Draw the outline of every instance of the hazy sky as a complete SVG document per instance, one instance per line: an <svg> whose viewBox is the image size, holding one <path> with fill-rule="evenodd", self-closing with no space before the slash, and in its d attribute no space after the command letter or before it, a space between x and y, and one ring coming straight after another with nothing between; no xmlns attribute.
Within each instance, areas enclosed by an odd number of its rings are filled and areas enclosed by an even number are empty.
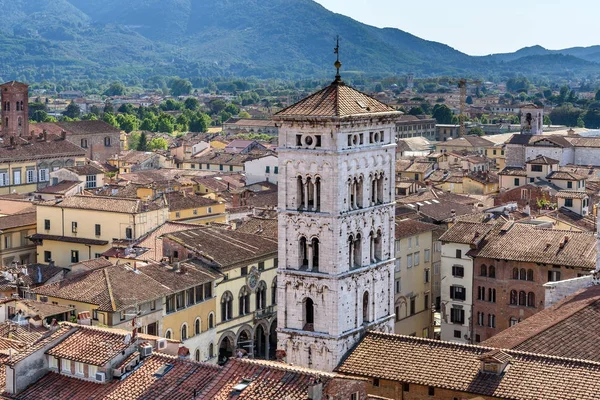
<svg viewBox="0 0 600 400"><path fill-rule="evenodd" d="M549 49L558 49L579 46L587 46L600 44L600 36L597 32L597 17L600 12L600 2L596 0L477 0L315 0L329 10L348 16L361 22L379 27L395 27L427 40L442 42L456 49L471 55L483 55L492 53L511 52L523 47L538 44Z"/></svg>

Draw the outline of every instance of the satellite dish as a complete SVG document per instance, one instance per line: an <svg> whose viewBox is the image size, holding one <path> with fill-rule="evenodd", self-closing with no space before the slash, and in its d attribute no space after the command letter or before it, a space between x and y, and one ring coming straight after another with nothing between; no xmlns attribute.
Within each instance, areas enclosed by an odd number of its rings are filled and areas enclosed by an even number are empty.
<svg viewBox="0 0 600 400"><path fill-rule="evenodd" d="M125 344L129 344L129 343L131 340L131 334L128 333L124 338L124 342Z"/></svg>

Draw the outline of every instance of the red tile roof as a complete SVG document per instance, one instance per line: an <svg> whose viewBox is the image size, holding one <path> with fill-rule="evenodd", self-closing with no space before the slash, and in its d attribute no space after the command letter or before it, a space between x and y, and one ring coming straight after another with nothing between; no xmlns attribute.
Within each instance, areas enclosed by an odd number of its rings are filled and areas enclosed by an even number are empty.
<svg viewBox="0 0 600 400"><path fill-rule="evenodd" d="M597 399L600 391L600 363L588 361L533 354L511 350L504 350L505 354L511 357L508 365L502 374L481 373L481 357L495 348L461 344L436 340L373 332L368 332L361 342L337 368L337 372L355 376L384 379L399 382L429 386L484 396L507 399L548 400L560 400L569 399L588 400Z"/></svg>
<svg viewBox="0 0 600 400"><path fill-rule="evenodd" d="M103 366L108 362L130 347L130 343L126 340L126 335L101 330L89 329L79 329L67 338L46 352L48 354L61 359L63 358L75 361L98 366Z"/></svg>

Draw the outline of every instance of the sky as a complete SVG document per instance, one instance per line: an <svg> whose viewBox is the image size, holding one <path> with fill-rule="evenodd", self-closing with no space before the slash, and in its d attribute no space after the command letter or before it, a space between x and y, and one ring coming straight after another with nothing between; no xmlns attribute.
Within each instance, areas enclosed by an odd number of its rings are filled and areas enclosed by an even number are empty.
<svg viewBox="0 0 600 400"><path fill-rule="evenodd" d="M329 10L348 16L361 22L379 27L393 27L406 31L423 39L441 42L470 55L484 55L494 53L512 52L524 47L538 44L548 49L561 49L571 47L596 45L600 44L600 36L597 32L597 16L600 12L600 1L592 0L463 0L315 0Z"/></svg>

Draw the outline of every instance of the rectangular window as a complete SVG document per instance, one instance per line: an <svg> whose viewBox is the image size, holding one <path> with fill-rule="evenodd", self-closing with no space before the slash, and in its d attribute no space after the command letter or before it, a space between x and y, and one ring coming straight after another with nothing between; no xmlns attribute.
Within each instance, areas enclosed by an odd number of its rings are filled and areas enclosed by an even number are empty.
<svg viewBox="0 0 600 400"><path fill-rule="evenodd" d="M401 279L399 278L395 280L395 293L398 294L401 292Z"/></svg>
<svg viewBox="0 0 600 400"><path fill-rule="evenodd" d="M95 224L95 234L96 236L100 236L101 234L101 225L99 224Z"/></svg>
<svg viewBox="0 0 600 400"><path fill-rule="evenodd" d="M428 268L427 267L424 271L424 283L429 283L430 281L430 269Z"/></svg>
<svg viewBox="0 0 600 400"><path fill-rule="evenodd" d="M63 359L61 359L61 371L62 373L71 374L71 360Z"/></svg>
<svg viewBox="0 0 600 400"><path fill-rule="evenodd" d="M193 215L197 215L198 214L198 210L196 209L193 210Z"/></svg>
<svg viewBox="0 0 600 400"><path fill-rule="evenodd" d="M96 188L96 175L87 175L86 178L86 188Z"/></svg>
<svg viewBox="0 0 600 400"><path fill-rule="evenodd" d="M428 395L430 396L434 396L435 394L435 388L433 386L429 386L428 389Z"/></svg>
<svg viewBox="0 0 600 400"><path fill-rule="evenodd" d="M274 166L274 174L278 174L278 166Z"/></svg>
<svg viewBox="0 0 600 400"><path fill-rule="evenodd" d="M415 246L418 247L419 245L419 236L415 236Z"/></svg>
<svg viewBox="0 0 600 400"><path fill-rule="evenodd" d="M88 365L88 377L96 379L95 378L97 371L97 366L93 365Z"/></svg>
<svg viewBox="0 0 600 400"><path fill-rule="evenodd" d="M396 254L400 252L401 248L400 244L400 240L395 240L395 248L394 250Z"/></svg>
<svg viewBox="0 0 600 400"><path fill-rule="evenodd" d="M567 198L565 200L565 207L573 207L573 199Z"/></svg>
<svg viewBox="0 0 600 400"><path fill-rule="evenodd" d="M359 393L357 392L351 394L350 400L360 400Z"/></svg>
<svg viewBox="0 0 600 400"><path fill-rule="evenodd" d="M78 225L76 221L73 221L72 224L72 233L77 233L77 229Z"/></svg>
<svg viewBox="0 0 600 400"><path fill-rule="evenodd" d="M414 265L417 266L420 264L420 252L417 252L413 254L414 256Z"/></svg>
<svg viewBox="0 0 600 400"><path fill-rule="evenodd" d="M20 185L21 183L21 170L19 169L17 170L13 170L13 185Z"/></svg>
<svg viewBox="0 0 600 400"><path fill-rule="evenodd" d="M266 166L265 172L268 174L269 172L270 174L270 166Z"/></svg>
<svg viewBox="0 0 600 400"><path fill-rule="evenodd" d="M193 287L186 290L186 305L189 306L190 306L196 303L195 302L194 288Z"/></svg>
<svg viewBox="0 0 600 400"><path fill-rule="evenodd" d="M71 253L71 263L78 263L79 261L79 251L75 250L72 250Z"/></svg>
<svg viewBox="0 0 600 400"><path fill-rule="evenodd" d="M9 233L4 236L4 248L6 249L10 249L12 246L11 234Z"/></svg>
<svg viewBox="0 0 600 400"><path fill-rule="evenodd" d="M265 265L264 261L262 261L258 263L258 270L260 271L264 271L264 267Z"/></svg>
<svg viewBox="0 0 600 400"><path fill-rule="evenodd" d="M29 169L26 171L26 175L27 183L34 183L36 180L36 174L34 169Z"/></svg>
<svg viewBox="0 0 600 400"><path fill-rule="evenodd" d="M416 312L416 297L411 297L410 300L410 315L414 315Z"/></svg>
<svg viewBox="0 0 600 400"><path fill-rule="evenodd" d="M185 306L184 292L183 291L176 293L176 306L178 310L184 308Z"/></svg>
<svg viewBox="0 0 600 400"><path fill-rule="evenodd" d="M451 307L451 322L454 323L459 324L463 324L464 322L464 317L465 313L463 309L453 307L452 309Z"/></svg>
<svg viewBox="0 0 600 400"><path fill-rule="evenodd" d="M408 240L408 249L411 249L412 247L412 237L409 237Z"/></svg>
<svg viewBox="0 0 600 400"><path fill-rule="evenodd" d="M427 263L430 261L430 251L429 249L425 249L424 252L424 262Z"/></svg>
<svg viewBox="0 0 600 400"><path fill-rule="evenodd" d="M175 311L175 295L170 295L166 297L166 313L171 313Z"/></svg>
<svg viewBox="0 0 600 400"><path fill-rule="evenodd" d="M534 172L543 172L542 165L531 165L531 171Z"/></svg>
<svg viewBox="0 0 600 400"><path fill-rule="evenodd" d="M451 299L465 301L466 299L466 291L464 287L458 286L454 286L454 285L450 287L450 297Z"/></svg>
<svg viewBox="0 0 600 400"><path fill-rule="evenodd" d="M452 275L455 277L460 277L460 278L464 277L464 267L456 265L452 267Z"/></svg>
<svg viewBox="0 0 600 400"><path fill-rule="evenodd" d="M461 331L459 330L454 330L454 333L453 334L454 338L459 338L460 340L461 336Z"/></svg>
<svg viewBox="0 0 600 400"><path fill-rule="evenodd" d="M176 218L180 218L180 212L176 212L175 214Z"/></svg>
<svg viewBox="0 0 600 400"><path fill-rule="evenodd" d="M7 172L1 172L0 175L0 186L8 186L9 184L9 177Z"/></svg>
<svg viewBox="0 0 600 400"><path fill-rule="evenodd" d="M408 392L410 391L410 387L409 383L403 383L403 390L404 392Z"/></svg>
<svg viewBox="0 0 600 400"><path fill-rule="evenodd" d="M132 239L133 237L133 233L132 228L128 228L130 227L126 228L125 233L126 239Z"/></svg>
<svg viewBox="0 0 600 400"><path fill-rule="evenodd" d="M83 376L84 374L84 364L80 362L75 362L75 374L78 375Z"/></svg>
<svg viewBox="0 0 600 400"><path fill-rule="evenodd" d="M204 287L203 285L199 285L195 287L195 299L196 303L202 302L204 299Z"/></svg>
<svg viewBox="0 0 600 400"><path fill-rule="evenodd" d="M519 186L520 184L520 179L518 178L514 178L514 186Z"/></svg>
<svg viewBox="0 0 600 400"><path fill-rule="evenodd" d="M50 251L44 251L44 262L48 263L49 262L52 260L52 256Z"/></svg>
<svg viewBox="0 0 600 400"><path fill-rule="evenodd" d="M247 267L242 267L241 270L241 276L246 276L248 273L248 267L246 266Z"/></svg>
<svg viewBox="0 0 600 400"><path fill-rule="evenodd" d="M561 279L561 272L559 271L548 271L548 280L549 282L560 281Z"/></svg>
<svg viewBox="0 0 600 400"><path fill-rule="evenodd" d="M204 284L204 293L205 299L211 298L213 297L212 290L212 282L209 282Z"/></svg>
<svg viewBox="0 0 600 400"><path fill-rule="evenodd" d="M567 188L570 189L573 187L573 183L570 181L568 181L567 184Z"/></svg>
<svg viewBox="0 0 600 400"><path fill-rule="evenodd" d="M221 165L223 164L219 165L219 170L223 171L223 165Z"/></svg>
<svg viewBox="0 0 600 400"><path fill-rule="evenodd" d="M49 356L49 367L53 369L58 369L58 359L53 356Z"/></svg>
<svg viewBox="0 0 600 400"><path fill-rule="evenodd" d="M456 252L455 256L457 257L454 257L459 259L462 258L462 250L458 249L457 248Z"/></svg>
<svg viewBox="0 0 600 400"><path fill-rule="evenodd" d="M98 320L98 311L99 310L95 309L93 310L92 311L92 319L94 320Z"/></svg>
<svg viewBox="0 0 600 400"><path fill-rule="evenodd" d="M427 311L430 307L431 305L429 303L429 295L427 294L425 294L424 299L424 310Z"/></svg>
<svg viewBox="0 0 600 400"><path fill-rule="evenodd" d="M121 321L125 320L125 311L120 311L120 319Z"/></svg>
<svg viewBox="0 0 600 400"><path fill-rule="evenodd" d="M38 181L41 182L45 182L49 180L49 176L48 174L49 170L47 169L39 169L38 172Z"/></svg>
<svg viewBox="0 0 600 400"><path fill-rule="evenodd" d="M400 271L401 267L401 259L399 258L398 257L395 261L395 271L398 272Z"/></svg>
<svg viewBox="0 0 600 400"><path fill-rule="evenodd" d="M412 254L411 254L407 256L407 268L412 268L413 266L413 258Z"/></svg>

